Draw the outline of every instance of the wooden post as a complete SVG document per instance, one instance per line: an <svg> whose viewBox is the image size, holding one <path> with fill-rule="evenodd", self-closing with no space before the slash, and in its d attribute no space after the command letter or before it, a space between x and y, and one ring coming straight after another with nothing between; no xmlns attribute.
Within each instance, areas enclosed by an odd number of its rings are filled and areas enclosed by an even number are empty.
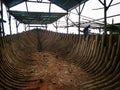
<svg viewBox="0 0 120 90"><path fill-rule="evenodd" d="M67 35L69 31L68 28L68 10L67 12Z"/></svg>
<svg viewBox="0 0 120 90"><path fill-rule="evenodd" d="M80 3L79 5L79 9L78 16L79 14L78 26L78 35L80 35L80 18L81 20L80 16L81 12L80 14L81 10L80 12Z"/></svg>
<svg viewBox="0 0 120 90"><path fill-rule="evenodd" d="M11 24L11 16L10 13L8 19L9 17L9 23L10 35L12 35Z"/></svg>
<svg viewBox="0 0 120 90"><path fill-rule="evenodd" d="M4 27L3 22L4 24L3 15L3 6L2 2L3 4L2 0L0 0L0 7L1 5L0 10L0 17L1 15L0 20L0 36L5 36Z"/></svg>
<svg viewBox="0 0 120 90"><path fill-rule="evenodd" d="M107 9L106 4L106 0L104 0L104 26L105 34L107 34L106 25L107 27L107 18L106 20L107 14Z"/></svg>
<svg viewBox="0 0 120 90"><path fill-rule="evenodd" d="M99 1L104 7L104 31L106 35L107 33L107 29L106 31L107 23L107 11L113 1L114 0L111 0L108 6L107 7L107 3L106 0L103 1L105 2L103 2L100 0Z"/></svg>

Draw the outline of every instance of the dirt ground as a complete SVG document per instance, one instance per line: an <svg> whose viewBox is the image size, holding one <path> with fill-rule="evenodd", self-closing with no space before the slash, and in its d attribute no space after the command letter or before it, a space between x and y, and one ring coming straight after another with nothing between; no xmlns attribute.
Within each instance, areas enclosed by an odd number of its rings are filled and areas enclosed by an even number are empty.
<svg viewBox="0 0 120 90"><path fill-rule="evenodd" d="M26 72L30 71L29 72L29 75L32 76L28 79L30 80L34 80L36 81L32 84L29 84L26 86L31 87L36 89L34 90L83 90L81 84L81 82L83 82L87 80L88 79L88 75L80 68L75 66L75 65L67 63L67 62L63 60L61 56L57 55L56 53L44 51L45 52L36 52L26 55L27 60L31 60L33 65L27 68L26 67ZM28 74L27 72L26 75Z"/></svg>

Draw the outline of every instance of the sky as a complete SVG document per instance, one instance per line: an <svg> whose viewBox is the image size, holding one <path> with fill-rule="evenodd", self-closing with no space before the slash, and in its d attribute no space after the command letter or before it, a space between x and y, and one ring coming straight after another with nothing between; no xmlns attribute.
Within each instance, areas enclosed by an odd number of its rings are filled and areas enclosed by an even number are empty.
<svg viewBox="0 0 120 90"><path fill-rule="evenodd" d="M81 14L82 16L86 16L92 18L88 20L100 19L98 18L103 18L104 16L104 9L95 10L95 9L100 8L104 7L103 6L98 0L91 0L87 1L83 10ZM27 3L28 5L28 10L30 11L45 12L49 12L49 5L47 4L42 4L38 3L40 4L34 3ZM111 16L113 15L120 14L120 9L119 11L120 5L119 3L118 5L112 6L108 9L107 14L107 16ZM11 8L10 10L16 10L23 11L27 11L25 2L22 3L17 5ZM4 24L5 28L5 33L7 34L11 33L9 31L8 17L6 12L6 8L4 6L4 19L8 22ZM78 22L78 18L79 18L75 9L74 9L70 12L72 12L69 17L72 21L77 22ZM66 11L59 7L53 4L51 6L51 12L66 12ZM114 23L120 23L120 16L115 17L109 18L108 17L107 21L110 25L112 22L112 18L114 21ZM15 21L14 17L12 17L12 33L15 34L16 32L16 28ZM73 27L69 28L69 33L76 33L76 34L78 33L78 29L76 27ZM18 31L19 33L24 31L24 25L22 24L20 24L18 28ZM58 24L61 25L66 25L65 21L65 17L63 17L58 21L62 21ZM56 30L53 25L53 24L49 25L48 26L48 30L55 31L56 31ZM67 29L65 28L60 28L59 27L58 32L66 33L67 31ZM112 4L114 4L120 2L119 0L113 0ZM85 21L89 21L84 19L86 19L85 17L81 17L81 21L83 20ZM107 0L107 5L108 5L111 0ZM42 1L48 2L48 0L44 0ZM99 32L97 31L92 31L97 33ZM101 22L105 21L102 19ZM71 24L70 20L69 23ZM103 1L105 0L100 0ZM82 4L81 7L83 6Z"/></svg>

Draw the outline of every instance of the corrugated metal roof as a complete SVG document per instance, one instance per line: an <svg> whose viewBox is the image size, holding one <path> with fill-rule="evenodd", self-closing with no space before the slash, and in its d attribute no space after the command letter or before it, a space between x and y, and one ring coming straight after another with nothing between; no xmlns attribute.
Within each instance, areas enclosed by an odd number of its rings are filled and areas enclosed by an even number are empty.
<svg viewBox="0 0 120 90"><path fill-rule="evenodd" d="M59 6L65 10L67 11L72 9L79 5L80 4L84 3L85 2L89 0L48 0L50 1L58 6Z"/></svg>
<svg viewBox="0 0 120 90"><path fill-rule="evenodd" d="M72 9L78 5L79 5L79 2L81 4L89 0L48 0L50 1L58 6L59 6L65 10L69 10ZM3 1L8 8L10 8L16 5L25 1L29 1L27 0L3 0Z"/></svg>
<svg viewBox="0 0 120 90"><path fill-rule="evenodd" d="M28 1L26 0L3 0L4 4L9 8L11 8L12 7L25 1Z"/></svg>
<svg viewBox="0 0 120 90"><path fill-rule="evenodd" d="M20 23L29 24L50 24L56 21L60 18L67 14L68 13L53 13L39 12L32 12L18 11L9 11L9 13L15 17Z"/></svg>

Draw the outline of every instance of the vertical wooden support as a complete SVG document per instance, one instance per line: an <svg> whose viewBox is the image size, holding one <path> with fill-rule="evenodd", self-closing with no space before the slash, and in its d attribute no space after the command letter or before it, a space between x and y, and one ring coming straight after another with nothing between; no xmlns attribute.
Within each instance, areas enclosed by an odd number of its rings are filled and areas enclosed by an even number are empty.
<svg viewBox="0 0 120 90"><path fill-rule="evenodd" d="M26 24L24 24L24 28L26 32Z"/></svg>
<svg viewBox="0 0 120 90"><path fill-rule="evenodd" d="M58 31L58 22L56 20L55 24L52 25L55 27L57 33Z"/></svg>
<svg viewBox="0 0 120 90"><path fill-rule="evenodd" d="M49 9L49 14L51 11L51 2L50 0Z"/></svg>
<svg viewBox="0 0 120 90"><path fill-rule="evenodd" d="M0 48L2 47L2 37L1 39L2 33L2 26L0 21ZM2 16L2 9L1 11L2 7L2 3L1 0L0 1L0 20ZM1 49L0 50L0 56L2 60L2 56Z"/></svg>
<svg viewBox="0 0 120 90"><path fill-rule="evenodd" d="M67 15L67 35L69 33L68 24L68 14ZM68 10L67 12L68 13Z"/></svg>
<svg viewBox="0 0 120 90"><path fill-rule="evenodd" d="M1 8L0 13L0 17L1 15L0 20L0 36L4 36L3 37L5 36L4 27L3 22L4 24L3 15L3 4L2 0L0 2L0 10Z"/></svg>
<svg viewBox="0 0 120 90"><path fill-rule="evenodd" d="M11 15L9 14L8 13L9 17L8 15L9 21L9 23L10 35L12 35L11 24ZM9 9L8 8L8 10L9 10Z"/></svg>
<svg viewBox="0 0 120 90"><path fill-rule="evenodd" d="M99 1L104 7L104 31L106 35L107 33L106 27L107 25L107 10L108 10L110 6L113 1L113 0L110 1L109 5L108 6L106 0L103 1L105 2L103 2L100 0Z"/></svg>
<svg viewBox="0 0 120 90"><path fill-rule="evenodd" d="M18 33L18 24L16 19L16 33Z"/></svg>
<svg viewBox="0 0 120 90"><path fill-rule="evenodd" d="M106 29L107 23L107 18L106 20L107 16L107 9L106 4L106 0L104 0L104 25L105 35L107 33Z"/></svg>
<svg viewBox="0 0 120 90"><path fill-rule="evenodd" d="M81 12L80 14L81 10L80 12L80 3L79 5L79 9L78 16L79 14L78 26L78 33L80 36L80 18L81 20L80 16Z"/></svg>
<svg viewBox="0 0 120 90"><path fill-rule="evenodd" d="M48 27L46 23L46 27L45 25L46 29L46 31Z"/></svg>
<svg viewBox="0 0 120 90"><path fill-rule="evenodd" d="M1 0L0 1L0 18L2 21L2 4ZM1 38L2 30L2 26L0 21L0 36Z"/></svg>
<svg viewBox="0 0 120 90"><path fill-rule="evenodd" d="M26 0L25 2L27 13L29 10L28 9L28 5Z"/></svg>
<svg viewBox="0 0 120 90"><path fill-rule="evenodd" d="M56 20L56 25L55 29L56 27L56 32L58 32L58 24Z"/></svg>
<svg viewBox="0 0 120 90"><path fill-rule="evenodd" d="M30 24L28 24L28 30L30 30Z"/></svg>
<svg viewBox="0 0 120 90"><path fill-rule="evenodd" d="M15 21L16 25L16 33L18 33L18 28L20 24L17 20Z"/></svg>
<svg viewBox="0 0 120 90"><path fill-rule="evenodd" d="M82 7L81 9L81 5L80 7L81 3L79 3L79 7L77 11L77 8L76 10L78 14L78 27L77 25L78 29L78 35L80 35L80 25L81 19L80 21L81 17L81 14L84 8L85 4L85 2Z"/></svg>

